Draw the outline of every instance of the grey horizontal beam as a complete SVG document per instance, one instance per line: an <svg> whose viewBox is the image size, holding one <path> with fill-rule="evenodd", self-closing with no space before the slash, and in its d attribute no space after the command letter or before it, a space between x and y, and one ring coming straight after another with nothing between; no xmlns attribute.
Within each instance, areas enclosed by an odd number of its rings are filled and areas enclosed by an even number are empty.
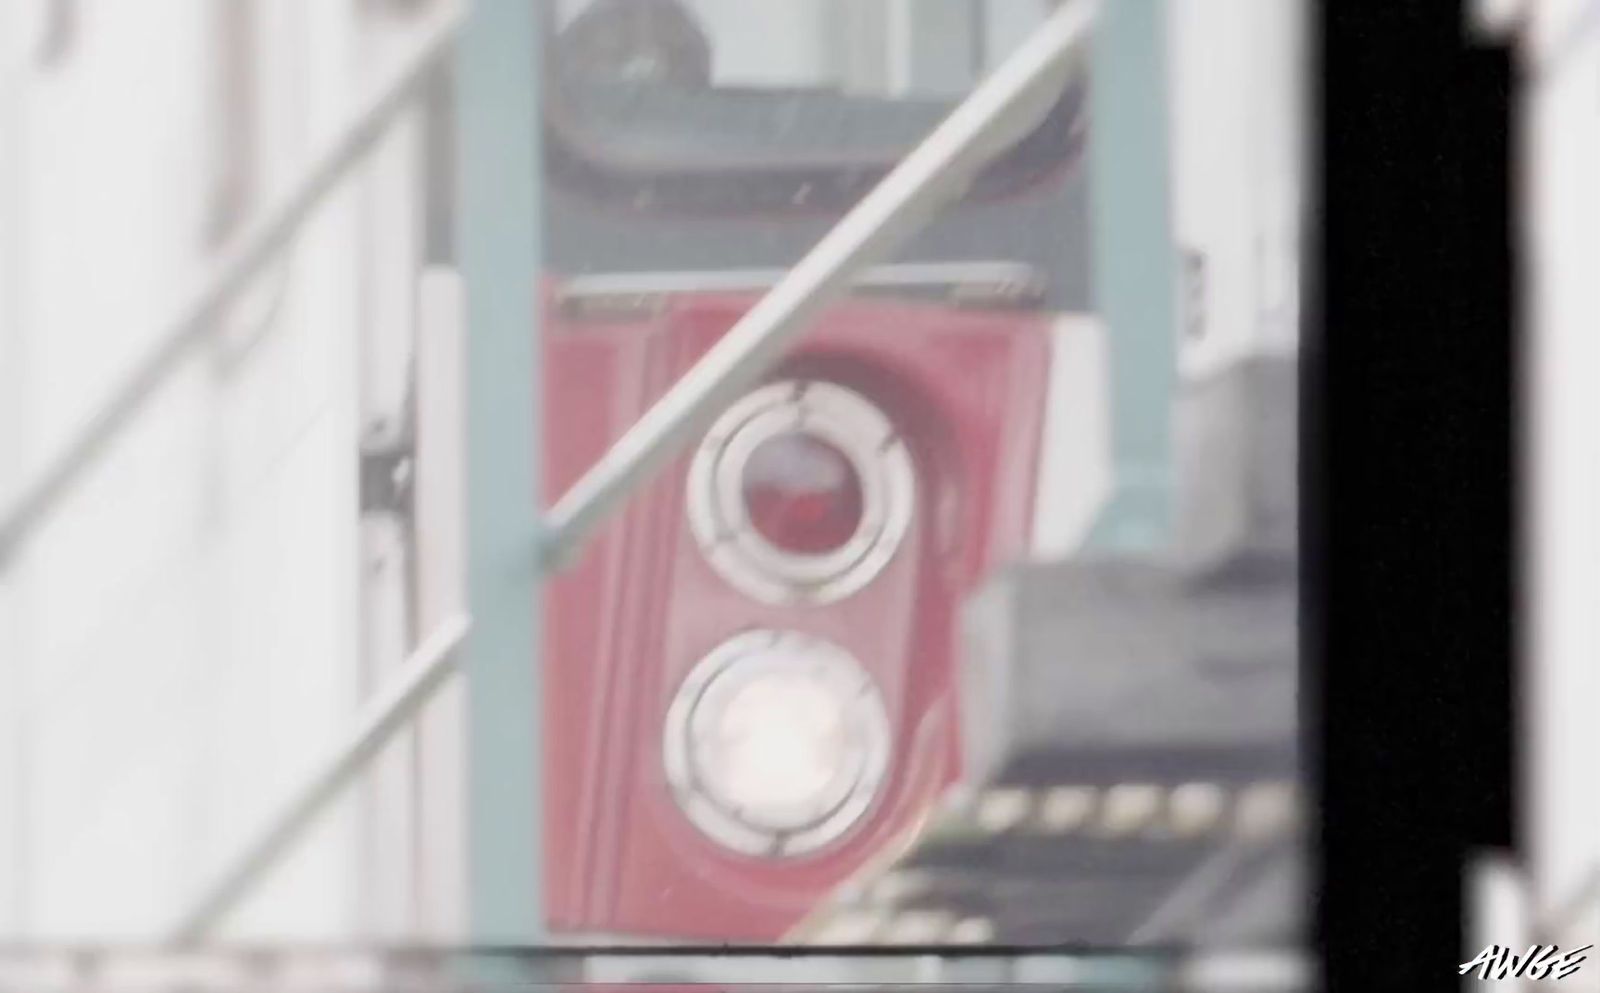
<svg viewBox="0 0 1600 993"><path fill-rule="evenodd" d="M296 235L311 214L385 133L392 119L410 103L413 92L448 51L461 23L462 9L456 4L434 16L395 65L359 104L310 163L256 221L221 251L197 289L150 338L156 342L50 463L0 510L0 566L4 565L65 494L120 435L191 352L220 332L219 314Z"/></svg>
<svg viewBox="0 0 1600 993"><path fill-rule="evenodd" d="M1181 758L1187 774L1246 775L1258 761L1271 769L1293 766L1298 735L1298 664L1297 590L1293 582L1213 586L1192 582L1163 564L1135 559L1093 559L1069 564L1019 568L997 578L966 607L962 703L966 767L975 783L1011 781L1029 769L1120 769L1133 761L1163 765L1173 756Z"/></svg>
<svg viewBox="0 0 1600 993"><path fill-rule="evenodd" d="M968 655L963 661L970 770L1008 775L1019 762L1081 762L1093 753L1153 756L1178 749L1210 750L1213 757L1251 752L1270 764L1274 748L1289 756L1297 736L1298 624L1297 364L1293 358L1256 356L1188 384L1174 399L1178 413L1174 539L1165 556L1095 554L1066 562L1020 567L995 579L968 604L964 620Z"/></svg>

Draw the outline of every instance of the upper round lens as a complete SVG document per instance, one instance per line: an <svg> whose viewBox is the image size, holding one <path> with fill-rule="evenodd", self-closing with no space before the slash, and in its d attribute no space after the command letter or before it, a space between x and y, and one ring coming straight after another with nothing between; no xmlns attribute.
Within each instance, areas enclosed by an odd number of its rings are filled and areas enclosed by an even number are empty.
<svg viewBox="0 0 1600 993"><path fill-rule="evenodd" d="M760 535L777 548L796 554L823 554L841 547L853 537L862 521L863 497L861 480L847 455L826 441L806 432L787 432L760 443L751 454L743 471L743 490L749 519Z"/></svg>

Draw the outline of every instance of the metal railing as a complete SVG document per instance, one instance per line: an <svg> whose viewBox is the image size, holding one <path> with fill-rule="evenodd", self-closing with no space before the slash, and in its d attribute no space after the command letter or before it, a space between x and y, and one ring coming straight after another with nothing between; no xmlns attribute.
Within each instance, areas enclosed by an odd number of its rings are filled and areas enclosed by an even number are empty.
<svg viewBox="0 0 1600 993"><path fill-rule="evenodd" d="M545 522L546 565L567 559L600 522L728 401L760 376L817 312L844 293L857 273L883 258L965 190L981 168L1043 118L1081 55L1096 14L1095 0L1070 0L1059 9L832 229L554 505ZM416 42L287 191L222 254L195 294L162 326L152 349L49 465L0 513L0 568L22 545L187 356L218 333L217 315L295 235L319 203L371 148L444 56L468 15L454 7L429 21ZM461 616L434 632L408 661L396 681L363 707L350 730L277 806L179 918L171 936L179 944L199 940L264 876L311 822L458 668L458 651L466 641L469 619Z"/></svg>

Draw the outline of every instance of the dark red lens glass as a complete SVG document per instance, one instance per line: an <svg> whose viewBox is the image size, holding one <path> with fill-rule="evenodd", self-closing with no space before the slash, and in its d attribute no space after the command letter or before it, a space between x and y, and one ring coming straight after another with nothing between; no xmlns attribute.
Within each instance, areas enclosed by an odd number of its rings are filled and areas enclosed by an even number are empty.
<svg viewBox="0 0 1600 993"><path fill-rule="evenodd" d="M837 448L812 434L792 431L764 441L751 453L743 474L743 491L750 522L767 541L783 550L798 554L824 554L843 546L855 533L862 518L863 504L861 481L848 456Z"/></svg>

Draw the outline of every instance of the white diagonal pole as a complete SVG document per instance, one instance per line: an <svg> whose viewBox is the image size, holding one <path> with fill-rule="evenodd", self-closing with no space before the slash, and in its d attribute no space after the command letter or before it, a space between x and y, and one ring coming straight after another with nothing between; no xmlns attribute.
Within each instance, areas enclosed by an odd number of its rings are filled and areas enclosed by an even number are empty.
<svg viewBox="0 0 1600 993"><path fill-rule="evenodd" d="M172 941L189 944L205 937L295 842L327 804L364 770L369 760L431 699L437 690L459 667L459 654L470 629L470 621L462 614L443 622L403 664L388 686L363 706L348 731L270 813L206 885L171 930Z"/></svg>

